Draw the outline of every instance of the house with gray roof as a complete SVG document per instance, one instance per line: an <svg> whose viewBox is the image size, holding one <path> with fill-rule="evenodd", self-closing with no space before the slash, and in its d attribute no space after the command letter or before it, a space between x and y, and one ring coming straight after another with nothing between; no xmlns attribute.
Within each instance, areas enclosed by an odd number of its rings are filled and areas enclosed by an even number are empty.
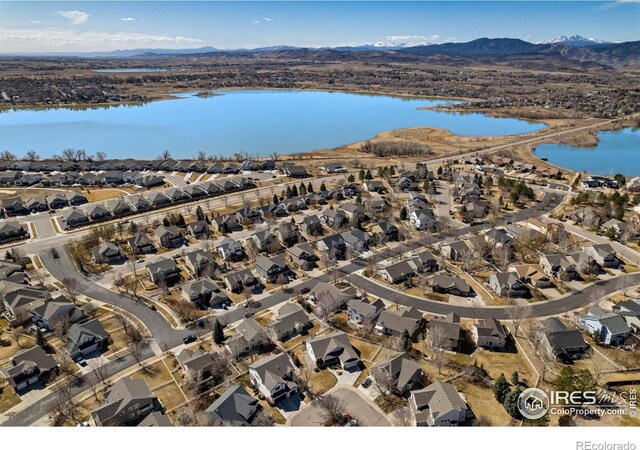
<svg viewBox="0 0 640 450"><path fill-rule="evenodd" d="M443 317L435 318L430 321L429 328L429 338L433 346L446 350L453 351L458 351L460 348L462 337L462 329L460 323L460 318L456 313L451 313Z"/></svg>
<svg viewBox="0 0 640 450"><path fill-rule="evenodd" d="M101 352L105 350L109 342L109 335L104 328L98 319L94 319L84 323L75 323L70 326L67 332L67 342L65 349L72 359L85 358L96 352Z"/></svg>
<svg viewBox="0 0 640 450"><path fill-rule="evenodd" d="M305 243L293 246L287 249L285 253L286 258L296 267L302 270L308 271L313 269L318 258L316 256L313 250L309 244Z"/></svg>
<svg viewBox="0 0 640 450"><path fill-rule="evenodd" d="M509 333L505 326L495 318L491 318L489 319L480 319L473 323L472 330L471 329L472 338L476 346L489 349L504 349Z"/></svg>
<svg viewBox="0 0 640 450"><path fill-rule="evenodd" d="M118 198L107 202L106 207L115 217L131 214L133 211L130 205L122 198Z"/></svg>
<svg viewBox="0 0 640 450"><path fill-rule="evenodd" d="M599 341L607 345L611 345L616 346L624 343L631 333L631 329L621 315L614 313L608 313L599 308L594 306L589 309L587 313L579 317L578 321L583 330L593 336L597 333Z"/></svg>
<svg viewBox="0 0 640 450"><path fill-rule="evenodd" d="M317 215L308 215L304 217L301 223L301 226L306 233L310 235L315 235L322 234L323 230L322 222L320 220Z"/></svg>
<svg viewBox="0 0 640 450"><path fill-rule="evenodd" d="M40 328L52 331L59 327L66 327L85 318L83 310L77 307L63 296L59 296L46 302L42 305L32 310L31 313L32 322Z"/></svg>
<svg viewBox="0 0 640 450"><path fill-rule="evenodd" d="M565 255L557 254L547 254L540 257L539 263L546 275L563 281L571 281L576 279L578 275L575 265L571 262L568 259Z"/></svg>
<svg viewBox="0 0 640 450"><path fill-rule="evenodd" d="M245 289L255 289L261 284L251 271L250 269L243 269L233 272L229 273L224 276L224 281L226 286L229 291L236 293L242 292Z"/></svg>
<svg viewBox="0 0 640 450"><path fill-rule="evenodd" d="M131 250L134 255L144 254L155 253L157 250L154 244L150 238L145 234L141 232L137 232L136 234L127 240L127 242Z"/></svg>
<svg viewBox="0 0 640 450"><path fill-rule="evenodd" d="M41 212L49 210L48 205L44 197L31 197L25 204L25 206L30 213L34 213Z"/></svg>
<svg viewBox="0 0 640 450"><path fill-rule="evenodd" d="M358 354L353 347L349 339L349 335L341 331L337 331L327 335L317 336L306 341L306 346L310 359L316 362L316 365L321 368L331 367L337 365L346 370L354 369L358 367L360 363L360 359Z"/></svg>
<svg viewBox="0 0 640 450"><path fill-rule="evenodd" d="M349 318L357 323L373 323L375 320L385 308L384 302L379 298L372 302L365 298L361 299L355 298L348 301L347 306L347 313Z"/></svg>
<svg viewBox="0 0 640 450"><path fill-rule="evenodd" d="M432 288L434 292L459 296L470 296L473 292L473 291L469 284L463 279L459 277L442 274L436 274L432 281Z"/></svg>
<svg viewBox="0 0 640 450"><path fill-rule="evenodd" d="M121 378L115 382L109 391L105 394L105 398L99 407L92 412L92 418L97 426L134 426L138 424L153 412L161 412L163 408L158 399L153 395L146 382L142 379L134 379L128 376Z"/></svg>
<svg viewBox="0 0 640 450"><path fill-rule="evenodd" d="M435 382L423 389L412 391L409 402L417 426L457 426L465 422L469 414L469 410L465 400L462 396L452 384L445 382Z"/></svg>
<svg viewBox="0 0 640 450"><path fill-rule="evenodd" d="M382 310L374 328L384 334L398 337L402 337L406 331L412 339L419 332L423 325L422 313L414 307L401 307L396 311Z"/></svg>
<svg viewBox="0 0 640 450"><path fill-rule="evenodd" d="M189 223L186 227L189 234L195 238L201 240L206 240L210 236L210 232L209 225L206 220L199 220L194 222Z"/></svg>
<svg viewBox="0 0 640 450"><path fill-rule="evenodd" d="M378 272L382 278L391 283L396 284L403 282L412 277L415 276L415 270L409 262L405 261L400 261L382 268L378 270Z"/></svg>
<svg viewBox="0 0 640 450"><path fill-rule="evenodd" d="M578 330L567 327L559 318L552 317L547 319L543 323L543 329L540 336L542 344L549 353L557 356L575 358L583 356L590 346L585 341L581 334Z"/></svg>
<svg viewBox="0 0 640 450"><path fill-rule="evenodd" d="M582 252L592 258L600 267L612 268L616 268L621 264L614 249L610 244L595 244L583 247L582 248Z"/></svg>
<svg viewBox="0 0 640 450"><path fill-rule="evenodd" d="M177 226L173 225L166 226L164 225L160 225L154 230L154 234L156 238L161 245L166 248L176 248L181 246L185 241L184 237Z"/></svg>
<svg viewBox="0 0 640 450"><path fill-rule="evenodd" d="M180 278L180 271L174 259L159 259L155 263L147 264L147 273L150 280L156 285L160 282L172 283Z"/></svg>
<svg viewBox="0 0 640 450"><path fill-rule="evenodd" d="M210 251L200 250L196 250L188 253L184 256L185 265L190 272L196 276L199 276L203 274L213 274L216 269L217 264L213 255Z"/></svg>
<svg viewBox="0 0 640 450"><path fill-rule="evenodd" d="M340 234L345 243L346 247L352 250L352 251L360 253L368 250L371 242L371 236L367 233L359 229L351 229Z"/></svg>
<svg viewBox="0 0 640 450"><path fill-rule="evenodd" d="M440 249L442 256L448 259L453 261L457 261L461 260L464 256L470 252L470 249L466 243L462 240L452 242L441 245Z"/></svg>
<svg viewBox="0 0 640 450"><path fill-rule="evenodd" d="M182 294L184 298L197 304L202 309L209 309L223 304L229 302L229 298L208 276L185 284L182 287Z"/></svg>
<svg viewBox="0 0 640 450"><path fill-rule="evenodd" d="M89 223L89 219L87 215L81 209L71 208L62 212L62 220L66 223L66 227L71 228L77 227Z"/></svg>
<svg viewBox="0 0 640 450"><path fill-rule="evenodd" d="M160 208L171 204L171 200L164 192L158 191L152 191L145 194L145 198L146 198L153 208Z"/></svg>
<svg viewBox="0 0 640 450"><path fill-rule="evenodd" d="M173 427L174 425L171 420L168 416L158 411L154 411L147 415L136 427Z"/></svg>
<svg viewBox="0 0 640 450"><path fill-rule="evenodd" d="M508 272L496 272L490 275L488 282L489 282L489 286L499 297L518 298L524 297L529 294L528 288L516 273L510 271Z"/></svg>
<svg viewBox="0 0 640 450"><path fill-rule="evenodd" d="M278 240L276 236L268 230L258 230L248 238L254 243L259 252L269 253L272 252L277 243Z"/></svg>
<svg viewBox="0 0 640 450"><path fill-rule="evenodd" d="M287 279L292 272L287 265L282 256L276 256L269 258L260 255L256 260L256 273L268 283L272 283L279 282L279 278L282 274L285 278L285 284L291 280Z"/></svg>
<svg viewBox="0 0 640 450"><path fill-rule="evenodd" d="M216 249L221 258L226 261L231 260L237 259L242 257L244 253L242 245L237 241L227 236L225 236L222 240L216 247Z"/></svg>
<svg viewBox="0 0 640 450"><path fill-rule="evenodd" d="M184 371L187 377L200 383L205 383L213 377L216 378L220 375L215 373L219 370L219 364L220 355L215 352L208 352L199 348L193 350L186 348L176 355L176 359Z"/></svg>
<svg viewBox="0 0 640 450"><path fill-rule="evenodd" d="M70 191L72 192L67 192L66 197L70 205L75 206L82 205L88 203L88 200L85 195L79 192L75 191Z"/></svg>
<svg viewBox="0 0 640 450"><path fill-rule="evenodd" d="M626 300L615 304L612 309L622 317L630 328L632 329L634 333L640 333L640 299L635 300Z"/></svg>
<svg viewBox="0 0 640 450"><path fill-rule="evenodd" d="M244 318L234 329L235 334L225 342L226 349L230 352L235 360L252 353L260 353L272 344L265 330L253 319L249 318Z"/></svg>
<svg viewBox="0 0 640 450"><path fill-rule="evenodd" d="M279 308L275 317L268 326L268 333L272 339L282 341L286 340L296 335L304 332L313 326L312 321L300 305L287 302Z"/></svg>
<svg viewBox="0 0 640 450"><path fill-rule="evenodd" d="M111 212L105 207L101 204L90 204L84 208L87 215L91 221L96 221L105 220L112 217Z"/></svg>
<svg viewBox="0 0 640 450"><path fill-rule="evenodd" d="M4 310L3 316L12 324L18 325L23 323L29 318L32 311L37 308L42 306L46 301L50 299L50 295L45 287L41 285L33 285L29 286L19 283L15 283L8 281L0 281L0 298L3 300Z"/></svg>
<svg viewBox="0 0 640 450"><path fill-rule="evenodd" d="M29 238L30 234L28 233L26 225L21 225L18 221L10 220L0 220L0 243L3 243L19 239Z"/></svg>
<svg viewBox="0 0 640 450"><path fill-rule="evenodd" d="M144 196L140 195L130 195L125 197L125 201L128 203L131 208L137 212L141 212L150 210L152 205Z"/></svg>
<svg viewBox="0 0 640 450"><path fill-rule="evenodd" d="M298 391L298 387L292 380L294 371L294 367L286 353L280 353L269 356L251 364L249 368L250 379L254 385L271 404L275 404L280 400L297 395Z"/></svg>
<svg viewBox="0 0 640 450"><path fill-rule="evenodd" d="M51 356L46 353L41 347L37 345L29 349L21 350L10 359L10 365L0 370L0 372L10 386L14 388L16 392L20 393L25 391L32 386L46 383L52 374L54 374L59 366L59 363Z"/></svg>
<svg viewBox="0 0 640 450"><path fill-rule="evenodd" d="M104 242L95 247L90 250L92 254L95 262L99 263L115 265L113 264L121 264L126 261L126 257L123 251L115 244L111 242Z"/></svg>
<svg viewBox="0 0 640 450"><path fill-rule="evenodd" d="M230 387L217 399L209 407L205 412L211 417L213 426L218 424L236 426L250 426L252 421L261 407L257 399L253 398L243 387L235 385Z"/></svg>
<svg viewBox="0 0 640 450"><path fill-rule="evenodd" d="M6 216L10 217L29 214L29 212L26 207L24 203L20 197L10 197L1 200L2 208Z"/></svg>
<svg viewBox="0 0 640 450"><path fill-rule="evenodd" d="M401 353L372 367L371 372L375 378L382 378L384 381L383 385L390 388L392 394L403 396L412 390L421 387L425 376L421 366L408 357L406 353Z"/></svg>

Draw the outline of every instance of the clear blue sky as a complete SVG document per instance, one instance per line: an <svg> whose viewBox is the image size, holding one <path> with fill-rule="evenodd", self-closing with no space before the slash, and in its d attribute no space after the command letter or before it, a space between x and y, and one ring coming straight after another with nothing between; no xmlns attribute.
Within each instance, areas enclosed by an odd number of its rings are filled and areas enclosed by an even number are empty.
<svg viewBox="0 0 640 450"><path fill-rule="evenodd" d="M0 1L0 52L98 51L138 48L189 48L207 46L222 48L246 48L284 44L309 47L351 45L371 43L422 43L463 42L482 37L512 37L537 42L549 39L561 34L569 36L575 34L613 41L640 40L640 4L635 0L623 0L614 2L506 2L456 1L434 2L158 2L145 1L133 2L20 2Z"/></svg>

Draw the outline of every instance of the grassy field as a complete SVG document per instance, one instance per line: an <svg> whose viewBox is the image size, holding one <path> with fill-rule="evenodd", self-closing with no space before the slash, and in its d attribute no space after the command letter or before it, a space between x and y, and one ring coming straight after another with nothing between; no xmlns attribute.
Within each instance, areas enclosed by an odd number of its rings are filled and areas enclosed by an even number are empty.
<svg viewBox="0 0 640 450"><path fill-rule="evenodd" d="M6 383L0 384L0 413L4 413L13 407L21 402L20 397L15 393L14 389Z"/></svg>
<svg viewBox="0 0 640 450"><path fill-rule="evenodd" d="M159 361L142 369L135 373L132 377L133 379L144 379L152 390L156 387L173 380L173 378L162 361Z"/></svg>
<svg viewBox="0 0 640 450"><path fill-rule="evenodd" d="M309 386L311 390L315 395L319 395L325 393L334 386L337 382L336 377L328 370L322 370L318 372L312 372L309 382Z"/></svg>

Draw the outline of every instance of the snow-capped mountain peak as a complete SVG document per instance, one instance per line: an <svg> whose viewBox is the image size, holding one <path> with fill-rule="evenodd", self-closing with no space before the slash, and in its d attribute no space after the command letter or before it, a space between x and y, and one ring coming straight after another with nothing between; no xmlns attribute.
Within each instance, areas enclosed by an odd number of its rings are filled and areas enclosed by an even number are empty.
<svg viewBox="0 0 640 450"><path fill-rule="evenodd" d="M568 37L561 35L547 41L540 42L540 44L562 44L579 47L606 44L611 42L593 38L587 38L576 34L572 36Z"/></svg>

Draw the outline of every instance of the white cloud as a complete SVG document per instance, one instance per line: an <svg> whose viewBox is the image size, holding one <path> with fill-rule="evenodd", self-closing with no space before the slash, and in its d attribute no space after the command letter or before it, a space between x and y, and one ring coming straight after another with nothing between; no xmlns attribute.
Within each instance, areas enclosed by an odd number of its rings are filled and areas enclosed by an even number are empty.
<svg viewBox="0 0 640 450"><path fill-rule="evenodd" d="M37 30L29 29L0 29L0 52L54 52L77 51L107 51L119 49L131 49L143 47L161 46L165 48L177 48L194 47L202 45L203 41L195 38L180 36L156 35L136 33L78 32L74 30L52 29Z"/></svg>
<svg viewBox="0 0 640 450"><path fill-rule="evenodd" d="M400 42L423 41L436 41L440 39L440 35L398 35L386 36L386 40L393 42Z"/></svg>
<svg viewBox="0 0 640 450"><path fill-rule="evenodd" d="M263 20L267 22L271 22L274 20L271 18L265 17Z"/></svg>
<svg viewBox="0 0 640 450"><path fill-rule="evenodd" d="M132 17L125 17L120 20L127 22L131 21L135 21L136 19Z"/></svg>
<svg viewBox="0 0 640 450"><path fill-rule="evenodd" d="M72 25L78 25L86 23L90 17L88 13L80 11L74 10L72 11L57 11L57 15L58 14L65 18L69 20Z"/></svg>
<svg viewBox="0 0 640 450"><path fill-rule="evenodd" d="M259 24L261 22L259 20L255 20L251 23L255 24Z"/></svg>

